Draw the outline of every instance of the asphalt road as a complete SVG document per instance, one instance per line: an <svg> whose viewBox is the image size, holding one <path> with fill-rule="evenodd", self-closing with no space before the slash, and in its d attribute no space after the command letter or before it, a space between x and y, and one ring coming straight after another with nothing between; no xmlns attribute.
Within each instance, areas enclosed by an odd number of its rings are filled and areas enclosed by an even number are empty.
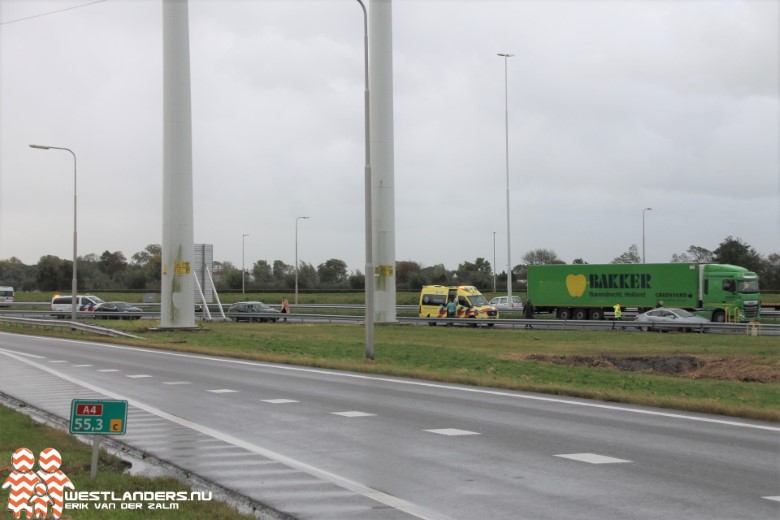
<svg viewBox="0 0 780 520"><path fill-rule="evenodd" d="M123 441L295 517L317 519L547 519L623 519L627 518L764 519L780 517L780 428L779 424L508 391L217 358L204 356L0 333L0 391L60 416L69 417L71 399L99 397L129 400L130 413Z"/></svg>

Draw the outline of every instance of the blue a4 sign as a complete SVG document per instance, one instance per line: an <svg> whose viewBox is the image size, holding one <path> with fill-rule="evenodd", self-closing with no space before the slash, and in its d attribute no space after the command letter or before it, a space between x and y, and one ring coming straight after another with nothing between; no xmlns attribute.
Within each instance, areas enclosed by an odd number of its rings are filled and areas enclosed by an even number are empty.
<svg viewBox="0 0 780 520"><path fill-rule="evenodd" d="M71 411L70 434L110 435L121 435L125 433L127 420L127 401L121 400L82 400L74 399L72 402Z"/></svg>

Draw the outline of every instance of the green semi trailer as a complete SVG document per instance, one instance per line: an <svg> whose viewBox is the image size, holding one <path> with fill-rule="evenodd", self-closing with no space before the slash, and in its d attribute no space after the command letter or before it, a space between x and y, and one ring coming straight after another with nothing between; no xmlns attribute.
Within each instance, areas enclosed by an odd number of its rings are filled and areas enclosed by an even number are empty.
<svg viewBox="0 0 780 520"><path fill-rule="evenodd" d="M606 313L612 313L614 305L619 304L624 308L636 308L641 311L658 306L685 308L716 322L758 320L760 310L760 297L757 274L734 265L673 263L669 264L615 264L533 265L528 267L528 296L538 312L553 312L560 319L603 319Z"/></svg>

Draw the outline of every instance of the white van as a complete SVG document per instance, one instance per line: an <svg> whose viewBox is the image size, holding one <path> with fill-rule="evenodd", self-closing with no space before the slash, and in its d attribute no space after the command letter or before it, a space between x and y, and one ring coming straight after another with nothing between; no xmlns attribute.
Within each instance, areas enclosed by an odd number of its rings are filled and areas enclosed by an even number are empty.
<svg viewBox="0 0 780 520"><path fill-rule="evenodd" d="M0 307L10 307L10 304L14 302L14 290L12 287L4 286L0 286Z"/></svg>
<svg viewBox="0 0 780 520"><path fill-rule="evenodd" d="M56 313L63 318L68 313L72 311L72 296L64 296L56 295L52 298L51 305L51 311ZM97 304L104 303L102 299L92 295L77 295L77 311L81 312L92 311Z"/></svg>

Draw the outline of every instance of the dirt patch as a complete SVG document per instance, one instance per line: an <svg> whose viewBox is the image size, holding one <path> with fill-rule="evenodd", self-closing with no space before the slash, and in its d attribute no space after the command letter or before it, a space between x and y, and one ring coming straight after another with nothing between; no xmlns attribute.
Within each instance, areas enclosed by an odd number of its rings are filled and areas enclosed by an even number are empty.
<svg viewBox="0 0 780 520"><path fill-rule="evenodd" d="M780 381L780 374L773 366L764 365L753 359L686 356L654 356L578 355L556 355L534 354L527 355L505 354L500 358L521 361L537 361L569 366L613 369L615 370L694 378L705 378L736 381L771 383Z"/></svg>

